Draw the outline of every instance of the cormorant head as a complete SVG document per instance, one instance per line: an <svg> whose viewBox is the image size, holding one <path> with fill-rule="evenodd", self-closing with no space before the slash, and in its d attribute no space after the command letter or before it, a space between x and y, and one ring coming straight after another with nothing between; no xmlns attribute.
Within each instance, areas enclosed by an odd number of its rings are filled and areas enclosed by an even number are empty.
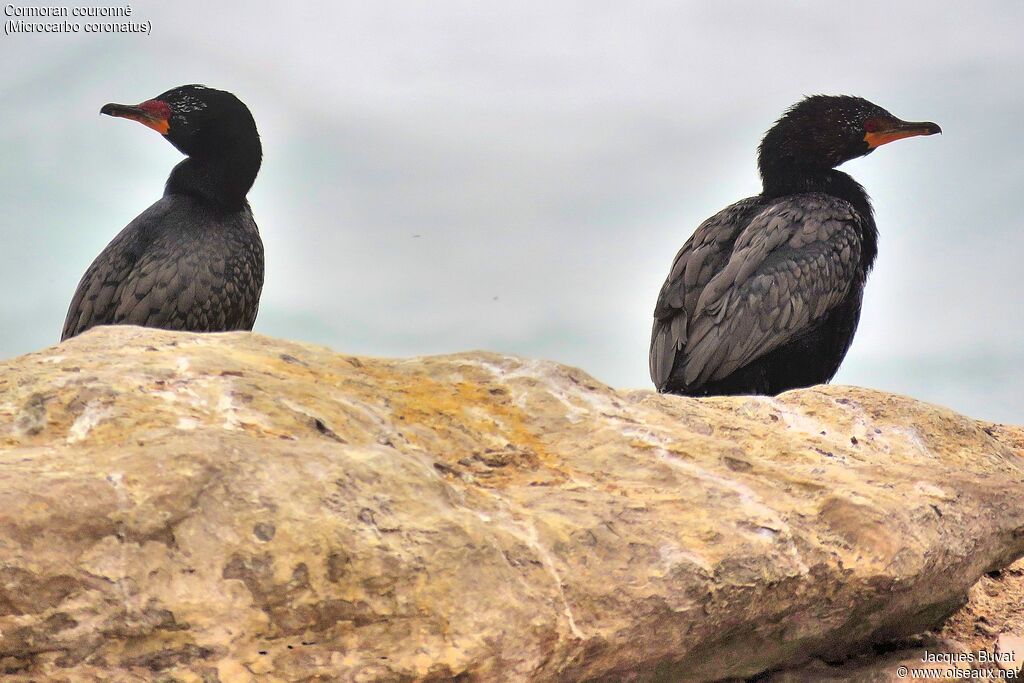
<svg viewBox="0 0 1024 683"><path fill-rule="evenodd" d="M201 159L218 156L241 149L261 155L260 141L252 115L246 105L231 93L196 84L177 87L137 105L105 104L99 113L135 120L159 132L180 151L190 157Z"/></svg>
<svg viewBox="0 0 1024 683"><path fill-rule="evenodd" d="M907 122L897 118L884 109L861 97L813 95L792 106L765 135L759 148L759 167L762 177L786 171L810 172L830 169L852 159L868 154L880 145L907 137L941 133L940 126L930 122Z"/></svg>

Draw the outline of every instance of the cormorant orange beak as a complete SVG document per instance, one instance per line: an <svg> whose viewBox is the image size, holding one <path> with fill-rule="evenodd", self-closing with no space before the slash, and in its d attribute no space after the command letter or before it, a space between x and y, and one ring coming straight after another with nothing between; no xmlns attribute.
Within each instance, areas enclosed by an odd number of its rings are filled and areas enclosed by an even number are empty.
<svg viewBox="0 0 1024 683"><path fill-rule="evenodd" d="M124 118L140 122L144 125L155 130L163 135L167 135L170 127L171 110L169 105L159 100L149 100L138 105L125 105L113 103L104 104L99 113L117 117Z"/></svg>
<svg viewBox="0 0 1024 683"><path fill-rule="evenodd" d="M897 119L884 119L876 123L876 129L865 133L864 139L870 149L874 149L882 145L901 139L914 136L931 135L942 132L940 127L936 124L931 122L908 122Z"/></svg>

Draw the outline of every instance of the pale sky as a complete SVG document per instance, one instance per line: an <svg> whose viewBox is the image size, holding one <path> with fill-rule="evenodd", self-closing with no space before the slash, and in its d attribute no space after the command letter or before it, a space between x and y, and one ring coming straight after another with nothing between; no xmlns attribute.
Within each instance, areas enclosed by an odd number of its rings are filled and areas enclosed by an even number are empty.
<svg viewBox="0 0 1024 683"><path fill-rule="evenodd" d="M177 85L196 82L232 91L250 106L260 130L266 158L249 198L267 250L267 277L256 332L329 345L343 353L402 356L486 349L551 359L577 366L615 387L650 387L647 358L652 308L674 254L701 221L729 203L760 191L754 157L759 138L786 107L810 93L860 94L905 119L937 121L944 135L900 141L841 168L863 183L874 201L881 242L857 337L836 381L897 391L993 420L1024 422L1024 293L1020 286L1024 168L1024 5L1012 2L513 2L394 2L266 3L132 2L133 21L152 21L152 35L0 35L0 196L5 210L0 221L0 358L55 344L74 288L89 263L120 229L161 195L164 180L181 155L156 133L133 123L97 115L104 102L141 102Z"/></svg>

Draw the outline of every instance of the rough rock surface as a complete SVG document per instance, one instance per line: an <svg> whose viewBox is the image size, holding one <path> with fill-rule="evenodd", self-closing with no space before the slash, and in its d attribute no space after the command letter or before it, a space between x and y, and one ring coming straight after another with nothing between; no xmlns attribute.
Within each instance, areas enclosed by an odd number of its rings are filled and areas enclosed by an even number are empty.
<svg viewBox="0 0 1024 683"><path fill-rule="evenodd" d="M968 604L956 613L943 625L942 635L950 639L962 642L973 650L993 650L1001 637L1008 634L1019 638L1024 635L1024 561L1019 561L1004 570L982 578L970 591ZM1024 647L1017 648L1020 655L1024 658Z"/></svg>
<svg viewBox="0 0 1024 683"><path fill-rule="evenodd" d="M947 640L928 634L905 642L894 644L894 651L884 647L878 651L866 653L841 663L829 664L819 660L798 669L779 672L767 678L768 683L899 683L907 681L914 683L927 680L994 680L995 676L981 676L982 669L973 669L979 672L972 677L973 662L968 661L972 655L961 643Z"/></svg>
<svg viewBox="0 0 1024 683"><path fill-rule="evenodd" d="M848 387L813 388L773 398L692 399L613 390L575 369L486 352L396 361L348 357L320 348L245 333L194 335L121 327L96 329L67 343L0 364L0 671L13 680L293 680L666 681L749 676L818 658L833 662L879 642L922 631L957 609L981 574L1007 565L1024 552L1022 431L993 427L908 398Z"/></svg>

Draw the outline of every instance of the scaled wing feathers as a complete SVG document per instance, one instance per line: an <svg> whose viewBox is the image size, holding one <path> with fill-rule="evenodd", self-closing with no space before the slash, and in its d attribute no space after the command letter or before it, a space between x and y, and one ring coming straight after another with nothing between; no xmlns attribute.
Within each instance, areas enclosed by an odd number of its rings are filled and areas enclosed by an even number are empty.
<svg viewBox="0 0 1024 683"><path fill-rule="evenodd" d="M860 217L846 201L821 194L804 194L759 206L755 200L743 200L704 223L680 252L658 300L651 351L651 375L660 390L672 378L681 378L687 387L695 387L726 377L746 364L813 329L829 311L847 296L857 276L860 253L858 234Z"/></svg>

